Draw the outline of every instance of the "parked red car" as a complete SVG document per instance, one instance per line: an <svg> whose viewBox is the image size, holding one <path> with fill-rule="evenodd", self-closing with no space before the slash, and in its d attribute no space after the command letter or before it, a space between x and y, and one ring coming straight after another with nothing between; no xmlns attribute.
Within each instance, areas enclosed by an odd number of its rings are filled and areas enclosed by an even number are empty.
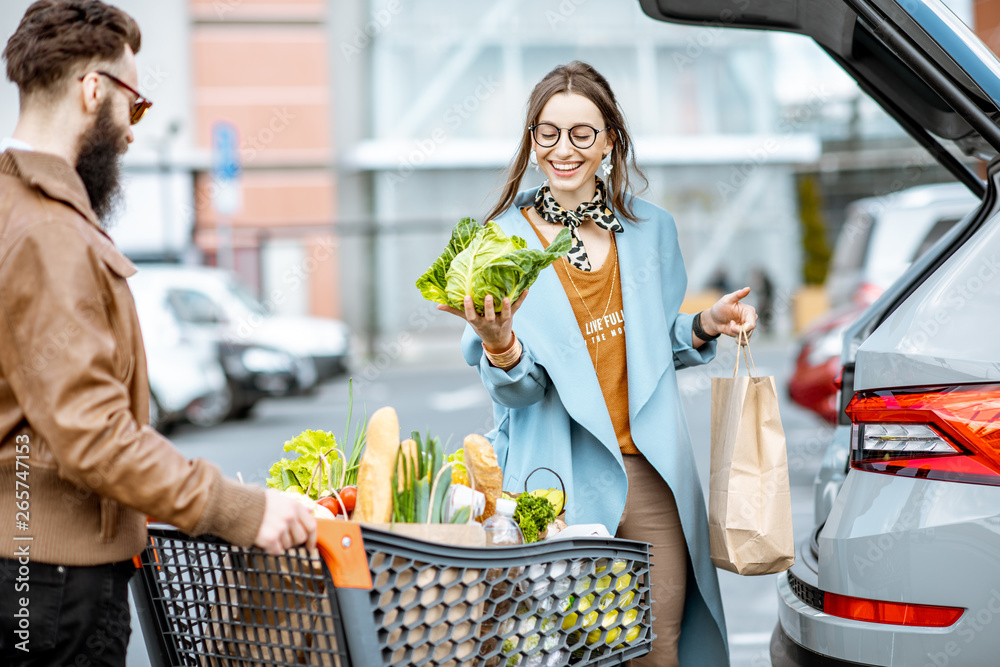
<svg viewBox="0 0 1000 667"><path fill-rule="evenodd" d="M788 385L789 396L796 403L814 412L830 423L836 423L838 407L837 393L838 389L838 379L841 369L842 338L845 331L861 314L869 304L858 304L848 306L823 317L804 334L800 351L796 361L796 367Z"/></svg>
<svg viewBox="0 0 1000 667"><path fill-rule="evenodd" d="M848 207L845 221L838 238L827 283L827 291L833 310L814 324L803 334L795 371L789 382L789 395L794 402L814 412L830 423L837 423L837 379L841 369L842 338L845 331L917 258L921 256L980 201L961 184L938 184L911 188L894 194L859 200Z"/></svg>

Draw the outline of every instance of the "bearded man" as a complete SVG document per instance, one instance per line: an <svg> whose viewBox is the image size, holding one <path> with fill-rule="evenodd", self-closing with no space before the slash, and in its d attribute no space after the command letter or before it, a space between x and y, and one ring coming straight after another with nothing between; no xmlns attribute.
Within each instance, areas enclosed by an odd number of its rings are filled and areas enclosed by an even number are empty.
<svg viewBox="0 0 1000 667"><path fill-rule="evenodd" d="M124 12L97 0L40 0L29 7L3 52L8 78L19 87L20 113L12 136L0 141L0 665L124 665L130 629L127 583L134 570L130 559L144 548L146 516L168 522L193 535L210 533L242 546L257 545L275 554L300 543L315 544L316 523L305 507L275 491L240 485L203 460L189 461L148 425L148 381L139 325L126 279L137 270L102 229L119 196L120 159L133 139L132 129L152 104L138 92L136 57L141 39L137 23Z"/></svg>

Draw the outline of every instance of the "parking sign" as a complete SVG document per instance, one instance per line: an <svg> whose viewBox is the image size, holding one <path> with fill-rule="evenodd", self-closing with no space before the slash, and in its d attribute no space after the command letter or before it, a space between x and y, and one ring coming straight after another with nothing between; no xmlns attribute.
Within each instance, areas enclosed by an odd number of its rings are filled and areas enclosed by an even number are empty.
<svg viewBox="0 0 1000 667"><path fill-rule="evenodd" d="M240 177L241 171L238 129L229 121L218 121L213 124L211 141L212 157L212 198L213 204L219 214L226 217L232 216L239 210L241 203Z"/></svg>

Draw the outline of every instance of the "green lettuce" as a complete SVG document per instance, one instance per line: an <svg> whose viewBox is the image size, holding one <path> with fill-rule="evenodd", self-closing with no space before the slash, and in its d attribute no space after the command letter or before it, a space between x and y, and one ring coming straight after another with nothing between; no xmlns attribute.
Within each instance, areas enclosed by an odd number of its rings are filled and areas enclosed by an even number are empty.
<svg viewBox="0 0 1000 667"><path fill-rule="evenodd" d="M542 270L569 252L572 240L568 229L561 230L546 250L528 249L525 240L519 237L505 235L496 223L490 222L484 226L469 218L463 218L454 228L448 244L441 255L415 283L426 299L462 310L465 296L471 293L477 312L483 313L485 296L489 294L493 296L496 312L501 310L503 299L509 297L512 303L532 284Z"/></svg>
<svg viewBox="0 0 1000 667"><path fill-rule="evenodd" d="M329 432L314 430L305 430L294 438L285 442L283 448L285 452L294 452L299 455L293 459L283 458L271 466L266 486L284 490L293 485L297 486L315 500L324 488L338 488L344 462L331 451L337 448L335 436ZM322 457L323 464L319 465Z"/></svg>

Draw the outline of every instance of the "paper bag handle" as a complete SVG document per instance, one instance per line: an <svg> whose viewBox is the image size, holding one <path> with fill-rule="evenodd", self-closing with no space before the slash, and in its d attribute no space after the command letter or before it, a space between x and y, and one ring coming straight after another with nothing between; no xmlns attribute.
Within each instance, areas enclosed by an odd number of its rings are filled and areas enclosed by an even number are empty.
<svg viewBox="0 0 1000 667"><path fill-rule="evenodd" d="M744 358L749 375L752 367L752 375L755 379L758 377L753 359L749 349L749 335L742 324L737 342L739 347L742 349ZM738 349L737 353L733 376L735 378L739 370L740 353Z"/></svg>

